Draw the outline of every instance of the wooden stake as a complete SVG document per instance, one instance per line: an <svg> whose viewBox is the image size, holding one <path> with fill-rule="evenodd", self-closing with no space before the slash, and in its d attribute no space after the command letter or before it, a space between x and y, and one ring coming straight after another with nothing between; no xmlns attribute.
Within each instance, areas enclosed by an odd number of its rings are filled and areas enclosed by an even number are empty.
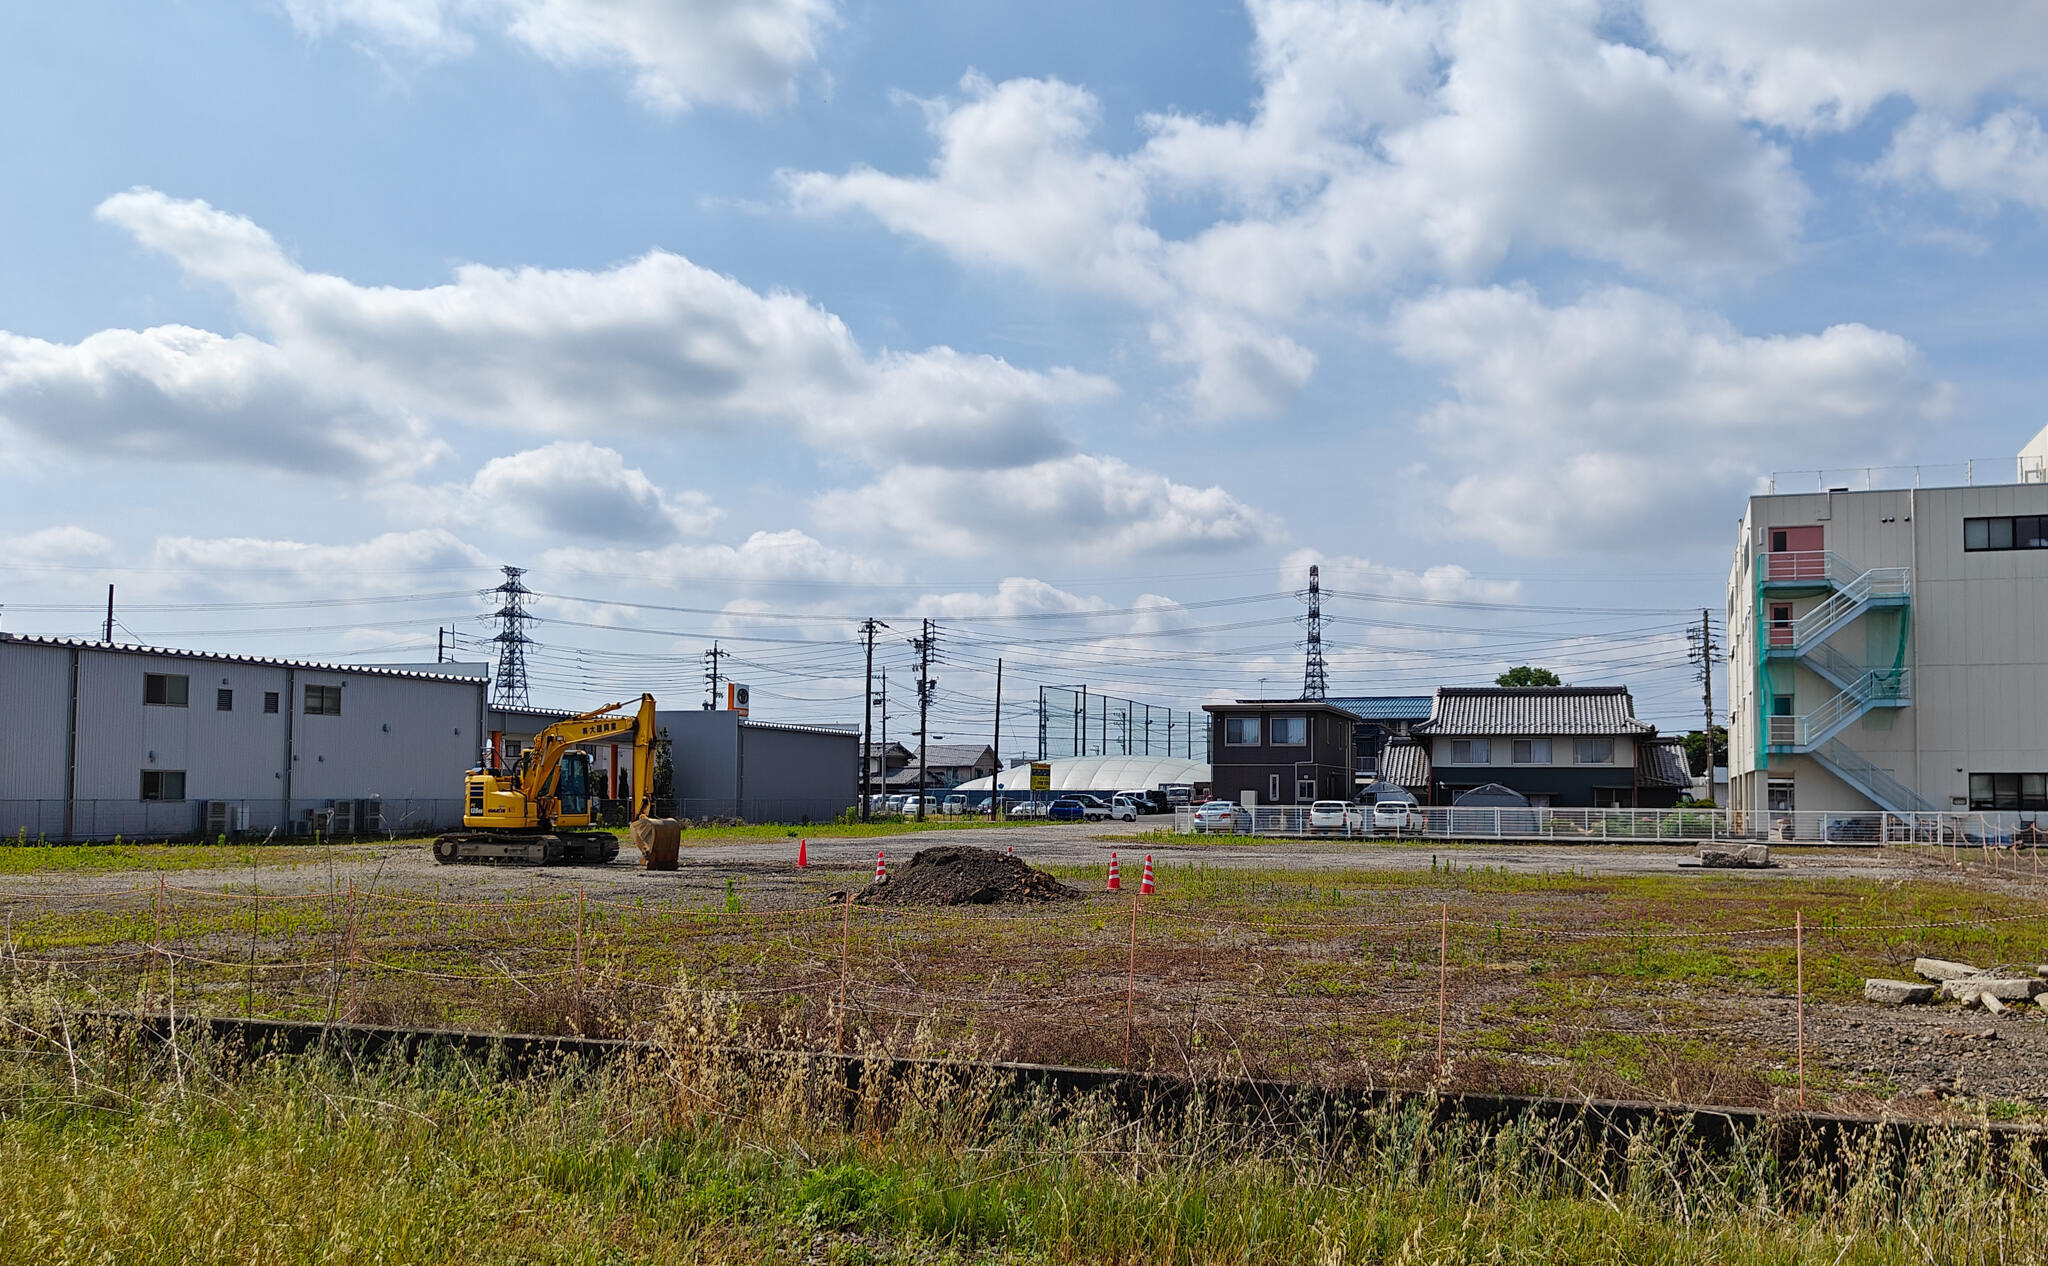
<svg viewBox="0 0 2048 1266"><path fill-rule="evenodd" d="M251 906L252 924L247 967L245 975L245 1018L253 1016L253 982L254 964L260 927L260 892L257 869L252 862L252 893Z"/></svg>
<svg viewBox="0 0 2048 1266"><path fill-rule="evenodd" d="M356 953L355 938L356 896L354 883L352 878L349 883L347 914L344 939L346 958L346 1018L352 1022L356 1013L355 976Z"/></svg>
<svg viewBox="0 0 2048 1266"><path fill-rule="evenodd" d="M1436 1077L1440 1084L1444 1074L1444 1033L1447 1010L1447 959L1448 937L1448 904L1443 902L1440 906L1440 933L1439 1011L1436 1048Z"/></svg>
<svg viewBox="0 0 2048 1266"><path fill-rule="evenodd" d="M1798 1103L1802 1112L1806 1106L1804 1051L1803 949L1803 912L1795 910L1796 1009L1797 1016L1796 1027L1798 1070Z"/></svg>
<svg viewBox="0 0 2048 1266"><path fill-rule="evenodd" d="M584 939L586 904L586 890L579 884L577 913L575 929L575 951L576 1019L579 1034L585 1029L585 1004Z"/></svg>
<svg viewBox="0 0 2048 1266"><path fill-rule="evenodd" d="M1135 987L1135 956L1140 890L1134 890L1130 934L1129 965L1128 963L1126 1026L1124 1046L1124 1064L1126 1069L1131 1068L1133 1043Z"/></svg>
<svg viewBox="0 0 2048 1266"><path fill-rule="evenodd" d="M835 1027L835 1051L843 1056L848 983L850 972L850 916L853 903L853 894L849 890L842 915L842 974Z"/></svg>

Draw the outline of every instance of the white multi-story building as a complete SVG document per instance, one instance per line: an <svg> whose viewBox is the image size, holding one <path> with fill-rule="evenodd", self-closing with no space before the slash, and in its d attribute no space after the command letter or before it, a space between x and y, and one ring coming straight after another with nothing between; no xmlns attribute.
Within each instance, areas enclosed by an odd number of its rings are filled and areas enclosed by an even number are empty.
<svg viewBox="0 0 2048 1266"><path fill-rule="evenodd" d="M1730 804L1806 834L1828 829L1828 815L1982 812L2048 821L2048 428L2012 464L1976 462L1946 470L1817 478L1811 490L1769 492L1749 499L1728 585Z"/></svg>

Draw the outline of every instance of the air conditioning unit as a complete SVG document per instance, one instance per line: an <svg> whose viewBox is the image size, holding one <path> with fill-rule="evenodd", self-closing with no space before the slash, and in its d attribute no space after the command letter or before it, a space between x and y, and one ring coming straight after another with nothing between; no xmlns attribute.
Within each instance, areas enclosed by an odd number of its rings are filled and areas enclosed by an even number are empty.
<svg viewBox="0 0 2048 1266"><path fill-rule="evenodd" d="M319 809L306 811L310 831L329 837L333 836L334 814L332 809Z"/></svg>
<svg viewBox="0 0 2048 1266"><path fill-rule="evenodd" d="M246 803L237 801L209 800L201 802L202 835L210 839L224 835L235 836L247 831L248 811Z"/></svg>
<svg viewBox="0 0 2048 1266"><path fill-rule="evenodd" d="M353 836L356 832L355 800L336 800L327 812L329 817L328 833L343 836Z"/></svg>
<svg viewBox="0 0 2048 1266"><path fill-rule="evenodd" d="M364 834L375 834L384 832L382 798L366 798L357 802L357 831Z"/></svg>

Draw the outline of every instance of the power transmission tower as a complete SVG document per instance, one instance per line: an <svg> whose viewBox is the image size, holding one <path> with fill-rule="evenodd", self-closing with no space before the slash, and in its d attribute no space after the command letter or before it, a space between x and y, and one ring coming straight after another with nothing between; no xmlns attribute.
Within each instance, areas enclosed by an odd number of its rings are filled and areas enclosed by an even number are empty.
<svg viewBox="0 0 2048 1266"><path fill-rule="evenodd" d="M526 623L533 618L524 607L532 592L520 581L525 569L503 565L504 582L488 592L497 595L500 605L494 616L501 627L492 640L498 645L498 659L494 681L497 707L529 706L530 700L525 655L525 648L536 643L525 632Z"/></svg>
<svg viewBox="0 0 2048 1266"><path fill-rule="evenodd" d="M862 740L861 789L861 820L870 820L871 766L875 756L873 721L874 693L873 689L875 636L878 629L884 625L870 617L860 625L864 637L866 654L865 710Z"/></svg>
<svg viewBox="0 0 2048 1266"><path fill-rule="evenodd" d="M705 675L708 687L708 699L704 709L714 711L718 708L719 688L721 677L720 662L731 653L721 650L716 641L713 647L703 653L702 658L706 665Z"/></svg>
<svg viewBox="0 0 2048 1266"><path fill-rule="evenodd" d="M928 773L927 753L929 744L928 723L929 706L935 691L935 682L929 675L935 644L934 622L928 618L922 621L922 636L909 639L919 658L918 698L919 702L919 789L917 821L925 821L927 796Z"/></svg>
<svg viewBox="0 0 2048 1266"><path fill-rule="evenodd" d="M1318 565L1311 565L1309 572L1306 625L1307 631L1304 683L1301 699L1321 701L1327 698L1327 673L1323 650L1321 598Z"/></svg>
<svg viewBox="0 0 2048 1266"><path fill-rule="evenodd" d="M1700 626L1687 628L1688 660L1696 666L1696 675L1702 689L1705 728L1703 732L1706 754L1705 769L1710 795L1713 785L1714 753L1713 731L1715 716L1712 694L1712 678L1715 661L1719 648L1714 640L1710 611L1702 608Z"/></svg>

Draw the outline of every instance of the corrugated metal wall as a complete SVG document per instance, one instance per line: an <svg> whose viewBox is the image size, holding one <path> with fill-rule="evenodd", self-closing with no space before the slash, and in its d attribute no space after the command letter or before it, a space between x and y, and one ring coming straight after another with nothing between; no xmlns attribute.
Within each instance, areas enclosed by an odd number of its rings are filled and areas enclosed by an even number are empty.
<svg viewBox="0 0 2048 1266"><path fill-rule="evenodd" d="M0 644L0 799L63 796L68 737L70 652L65 648Z"/></svg>

